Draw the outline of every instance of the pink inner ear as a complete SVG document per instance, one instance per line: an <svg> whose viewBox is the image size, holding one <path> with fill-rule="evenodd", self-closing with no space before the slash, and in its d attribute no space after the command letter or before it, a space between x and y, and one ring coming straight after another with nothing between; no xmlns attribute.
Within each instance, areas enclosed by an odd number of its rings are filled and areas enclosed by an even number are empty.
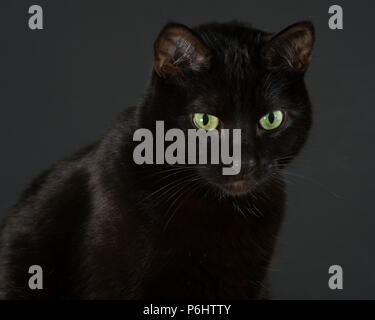
<svg viewBox="0 0 375 320"><path fill-rule="evenodd" d="M312 24L309 22L302 22L304 23L295 24L281 32L271 39L265 46L263 50L263 54L267 61L270 67L276 67L286 63L296 71L304 72L308 68L311 58L311 53L314 42L314 30Z"/></svg>
<svg viewBox="0 0 375 320"><path fill-rule="evenodd" d="M157 74L163 78L167 78L175 75L187 69L198 71L204 66L208 66L210 57L209 51L199 38L199 36L194 34L193 31L185 27L178 25L174 25L164 30L155 43L154 62L154 67Z"/></svg>

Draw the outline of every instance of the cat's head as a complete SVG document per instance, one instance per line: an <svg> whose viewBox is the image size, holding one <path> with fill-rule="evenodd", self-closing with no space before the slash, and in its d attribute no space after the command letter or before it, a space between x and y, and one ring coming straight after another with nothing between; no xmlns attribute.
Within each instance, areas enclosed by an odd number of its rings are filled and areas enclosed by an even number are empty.
<svg viewBox="0 0 375 320"><path fill-rule="evenodd" d="M210 184L233 196L239 196L247 193L268 181L278 173L301 149L307 137L311 123L311 108L304 82L304 75L309 65L314 41L314 27L309 21L295 24L275 35L269 34L240 23L235 22L223 24L208 24L192 29L180 24L167 24L159 35L154 46L154 69L151 84L150 95L152 99L151 107L144 116L150 121L164 120L167 127L185 130L195 127L200 122L221 128L242 130L242 152L241 172L233 176L224 176L219 165L196 166L196 174Z"/></svg>

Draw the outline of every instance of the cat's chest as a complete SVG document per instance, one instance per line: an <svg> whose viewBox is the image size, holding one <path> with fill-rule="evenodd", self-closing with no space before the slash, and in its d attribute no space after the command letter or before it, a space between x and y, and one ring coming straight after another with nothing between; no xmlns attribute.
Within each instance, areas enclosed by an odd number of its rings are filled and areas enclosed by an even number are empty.
<svg viewBox="0 0 375 320"><path fill-rule="evenodd" d="M170 298L177 297L182 298L194 295L201 298L227 296L248 298L255 289L254 283L263 278L264 266L268 260L271 252L268 241L260 238L258 223L248 217L248 221L230 205L222 204L211 211L206 208L206 210L193 210L194 205L183 205L168 225L159 236L156 247L150 267L151 272L148 276L147 287L151 297L154 290L159 296L161 293ZM239 215L232 218L231 215Z"/></svg>

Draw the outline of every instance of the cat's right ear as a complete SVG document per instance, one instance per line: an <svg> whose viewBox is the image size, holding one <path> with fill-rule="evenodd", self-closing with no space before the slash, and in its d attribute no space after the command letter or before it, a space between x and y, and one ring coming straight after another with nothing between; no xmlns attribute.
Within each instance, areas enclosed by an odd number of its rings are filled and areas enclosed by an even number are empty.
<svg viewBox="0 0 375 320"><path fill-rule="evenodd" d="M159 76L166 79L173 77L186 71L199 71L209 67L211 54L208 48L204 44L198 35L192 30L182 24L168 23L160 33L154 45L154 70Z"/></svg>
<svg viewBox="0 0 375 320"><path fill-rule="evenodd" d="M269 68L277 68L281 66L285 66L288 68L297 72L305 72L310 64L311 56L315 38L314 25L309 21L306 21L297 23L287 28L275 35L272 39L267 42L263 48L262 53Z"/></svg>

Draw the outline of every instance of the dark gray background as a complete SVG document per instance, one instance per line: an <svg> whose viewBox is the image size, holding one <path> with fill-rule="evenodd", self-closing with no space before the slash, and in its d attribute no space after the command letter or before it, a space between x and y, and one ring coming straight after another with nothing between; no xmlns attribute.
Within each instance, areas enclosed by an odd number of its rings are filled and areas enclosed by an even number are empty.
<svg viewBox="0 0 375 320"><path fill-rule="evenodd" d="M193 1L106 1L52 0L46 1L0 0L0 105L1 109L0 124L1 161L0 172L0 218L6 214L6 208L15 202L21 191L34 176L60 158L95 140L102 135L112 119L125 107L136 104L141 97L152 65L152 47L154 39L164 23L171 20L191 25L212 21L244 20L269 31L277 31L299 20L310 19L316 24L317 41L311 66L306 78L314 106L315 122L311 137L303 154L290 169L295 176L288 176L289 184L288 214L283 227L271 272L274 298L320 298L324 299L375 298L375 256L373 165L375 160L373 146L375 113L373 80L374 66L374 24L375 4L370 1L293 1L289 0ZM44 10L44 31L32 31L27 28L28 8L32 4L40 4ZM328 28L328 6L339 3L344 8L344 31L333 31ZM344 291L332 291L328 289L328 267L334 264L340 264L344 270Z"/></svg>

